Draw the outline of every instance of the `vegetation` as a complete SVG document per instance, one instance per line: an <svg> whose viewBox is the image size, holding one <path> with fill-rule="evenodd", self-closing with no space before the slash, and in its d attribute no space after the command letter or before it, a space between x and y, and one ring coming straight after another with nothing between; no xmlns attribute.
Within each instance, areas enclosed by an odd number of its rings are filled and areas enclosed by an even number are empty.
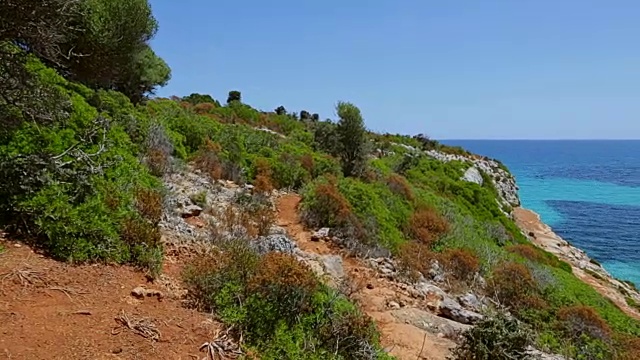
<svg viewBox="0 0 640 360"><path fill-rule="evenodd" d="M196 93L169 99L148 99L155 89L169 81L170 70L148 45L158 27L146 0L32 0L2 2L0 11L0 225L58 259L76 263L97 261L134 264L153 276L160 274L163 252L158 225L163 214L164 198L160 178L188 162L212 178L252 184L255 191L244 210L216 209L226 231L241 225L251 238L268 234L275 218L266 199L273 189L292 189L301 192L303 218L308 227L332 227L343 245L357 253L376 253L395 256L405 273L414 279L431 276L434 269L441 269L448 287L483 293L515 317L492 317L466 333L455 355L462 359L497 358L519 354L531 340L539 347L577 358L621 358L638 353L639 324L572 274L570 265L531 244L509 217L486 173L483 185L460 180L469 164L462 161L441 162L417 150L431 150L471 157L464 149L448 147L422 134L413 136L368 133L360 109L348 102L337 103L338 121L320 121L319 115L301 109L299 116L279 106L272 112L259 111L242 102L241 91L230 91L224 105L209 95ZM189 266L184 277L194 306L212 312L246 335L247 343L265 358L358 359L383 358L372 322L347 299L320 283L307 268L286 255L259 255L245 245L246 238L218 246ZM192 201L206 208L206 194L194 194ZM533 339L523 335L523 326L530 330Z"/></svg>
<svg viewBox="0 0 640 360"><path fill-rule="evenodd" d="M477 324L472 328L466 331L462 335L462 342L453 351L452 358L458 360L474 360L478 359L487 360L493 360L526 359L530 358L526 351L528 346L532 344L531 332L526 326L514 318L512 318L500 313L491 316Z"/></svg>
<svg viewBox="0 0 640 360"><path fill-rule="evenodd" d="M383 359L388 358L377 346L378 336L372 320L359 312L344 296L322 284L310 269L289 255L278 253L268 253L260 257L242 242L237 241L226 244L218 251L201 257L185 270L185 281L189 291L190 300L197 306L206 311L214 311L223 321L236 327L244 336L249 345L259 351L262 359Z"/></svg>

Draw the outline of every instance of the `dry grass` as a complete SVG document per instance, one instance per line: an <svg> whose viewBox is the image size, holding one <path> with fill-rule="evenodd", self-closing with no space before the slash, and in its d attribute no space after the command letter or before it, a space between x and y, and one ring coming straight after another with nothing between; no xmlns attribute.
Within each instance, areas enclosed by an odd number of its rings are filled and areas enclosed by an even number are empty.
<svg viewBox="0 0 640 360"><path fill-rule="evenodd" d="M136 201L136 208L142 216L153 224L157 224L161 219L163 211L163 196L158 190L141 188L136 191L135 199Z"/></svg>

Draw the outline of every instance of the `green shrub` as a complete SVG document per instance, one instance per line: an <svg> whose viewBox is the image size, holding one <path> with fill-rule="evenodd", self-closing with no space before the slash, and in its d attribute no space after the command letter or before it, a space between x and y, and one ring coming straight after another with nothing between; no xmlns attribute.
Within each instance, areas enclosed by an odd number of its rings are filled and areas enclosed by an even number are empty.
<svg viewBox="0 0 640 360"><path fill-rule="evenodd" d="M278 253L268 253L260 257L241 241L233 241L223 245L221 249L200 257L185 269L184 278L191 304L201 309L215 312L226 324L234 326L244 333L247 345L259 351L261 359L380 359L387 358L380 350L377 331L372 321L357 310L346 298L321 284L312 271L292 256Z"/></svg>
<svg viewBox="0 0 640 360"><path fill-rule="evenodd" d="M462 341L457 347L453 349L451 359L458 360L498 360L527 359L531 358L527 353L527 347L532 344L532 334L530 329L516 319L508 317L502 314L498 314L488 317L478 323L473 327L462 334Z"/></svg>

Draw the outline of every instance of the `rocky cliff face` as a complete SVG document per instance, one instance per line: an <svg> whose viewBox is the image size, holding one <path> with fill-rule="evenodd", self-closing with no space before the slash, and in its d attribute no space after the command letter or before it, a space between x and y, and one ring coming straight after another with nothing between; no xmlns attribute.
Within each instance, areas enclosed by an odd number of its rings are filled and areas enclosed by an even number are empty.
<svg viewBox="0 0 640 360"><path fill-rule="evenodd" d="M462 178L463 180L476 183L482 185L484 181L481 172L489 176L500 197L501 206L508 208L520 207L521 203L518 194L518 188L515 177L498 161L476 155L466 156L464 155L450 154L435 150L423 151L411 146L403 144L393 143L393 145L399 146L415 154L423 154L444 162L459 161L469 164L469 167Z"/></svg>
<svg viewBox="0 0 640 360"><path fill-rule="evenodd" d="M463 177L464 180L482 184L483 180L480 171L488 175L501 198L502 204L509 207L515 207L520 206L520 200L518 194L518 188L516 184L515 177L502 166L499 162L487 158L448 154L434 150L425 152L427 155L444 162L455 161L461 161L470 164L469 168Z"/></svg>

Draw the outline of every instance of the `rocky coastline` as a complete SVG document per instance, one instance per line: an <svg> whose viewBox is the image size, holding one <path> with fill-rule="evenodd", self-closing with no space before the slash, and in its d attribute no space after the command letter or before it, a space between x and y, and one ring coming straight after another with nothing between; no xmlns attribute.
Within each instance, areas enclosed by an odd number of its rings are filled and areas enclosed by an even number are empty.
<svg viewBox="0 0 640 360"><path fill-rule="evenodd" d="M539 214L525 208L519 207L514 209L513 214L516 223L536 246L555 255L572 266L573 274L613 302L630 316L640 320L640 312L628 304L629 299L637 303L640 302L640 293L631 284L615 278L595 260L590 258L583 250L574 246L556 234L551 227L543 222Z"/></svg>

